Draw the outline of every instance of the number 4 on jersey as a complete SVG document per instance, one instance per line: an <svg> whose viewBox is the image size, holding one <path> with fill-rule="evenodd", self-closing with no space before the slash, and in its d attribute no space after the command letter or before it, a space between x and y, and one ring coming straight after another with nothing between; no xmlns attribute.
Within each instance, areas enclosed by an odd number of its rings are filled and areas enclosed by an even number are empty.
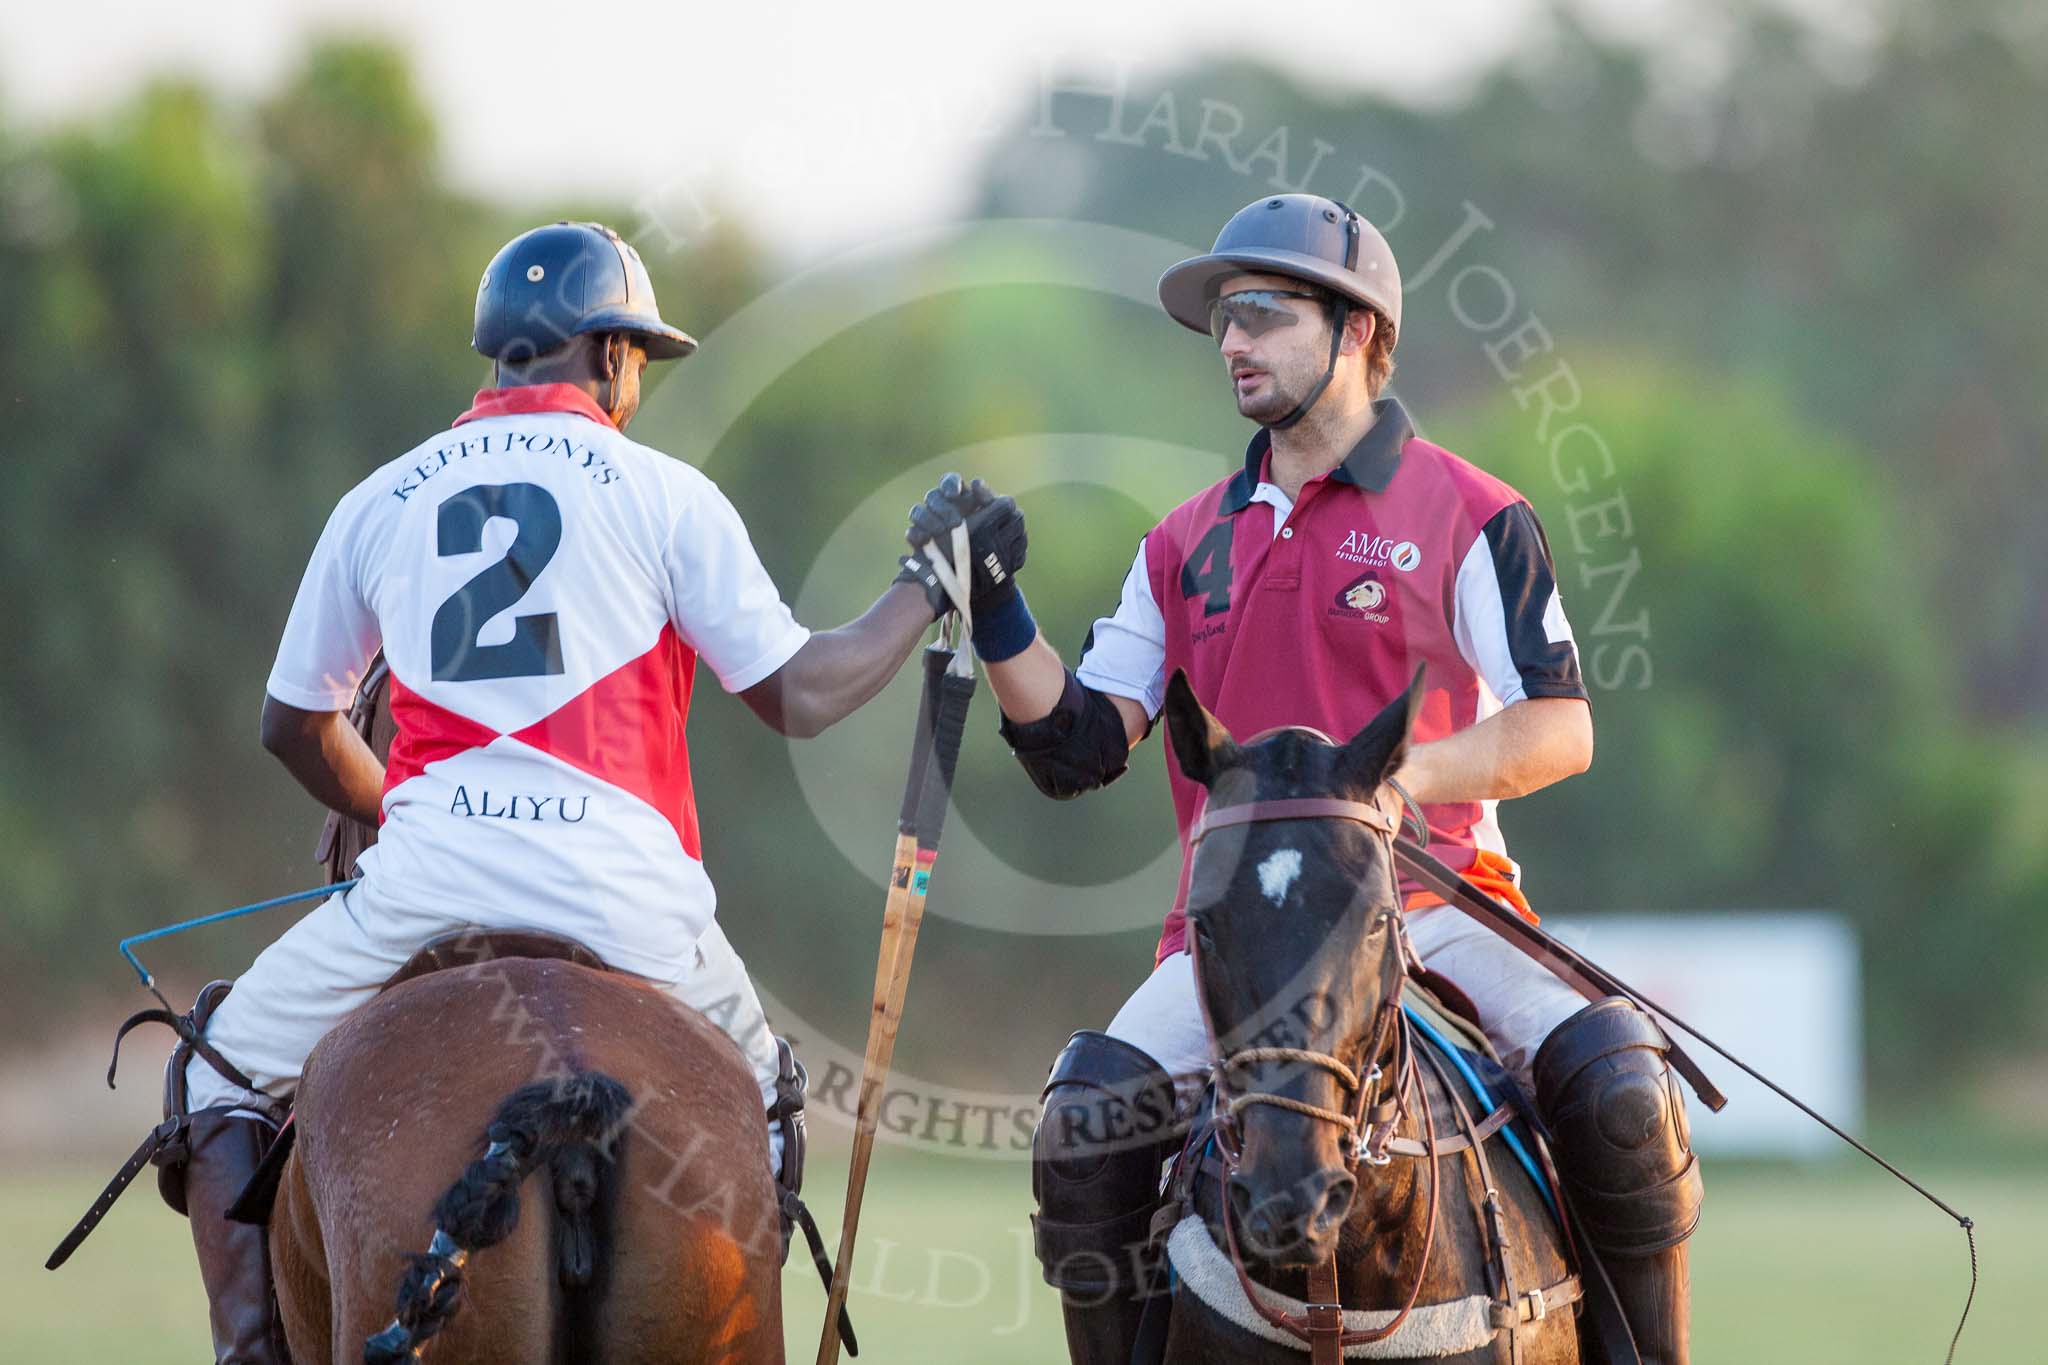
<svg viewBox="0 0 2048 1365"><path fill-rule="evenodd" d="M1193 548L1184 562L1180 577L1180 584L1184 600L1206 593L1203 613L1206 618L1229 611L1233 569L1230 559L1234 529L1233 521L1226 519L1215 524Z"/></svg>
<svg viewBox="0 0 2048 1365"><path fill-rule="evenodd" d="M504 557L474 576L436 610L430 630L432 677L437 681L468 681L556 675L564 672L555 612L515 617L510 641L482 646L476 640L483 625L521 600L559 547L563 527L557 502L543 487L529 483L470 487L450 497L438 508L437 553L441 558L480 553L484 524L492 518L512 519L518 530Z"/></svg>

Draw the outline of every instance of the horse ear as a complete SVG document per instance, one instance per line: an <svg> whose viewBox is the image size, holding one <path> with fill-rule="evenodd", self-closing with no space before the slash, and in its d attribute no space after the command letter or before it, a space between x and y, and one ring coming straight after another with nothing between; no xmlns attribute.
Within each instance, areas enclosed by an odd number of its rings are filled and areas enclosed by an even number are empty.
<svg viewBox="0 0 2048 1365"><path fill-rule="evenodd" d="M1170 742L1183 774L1206 787L1235 759L1237 747L1226 727L1198 701L1184 670L1177 669L1167 685L1162 712L1168 723Z"/></svg>
<svg viewBox="0 0 2048 1365"><path fill-rule="evenodd" d="M1418 667L1408 689L1385 707L1343 746L1337 768L1340 779L1361 791L1373 792L1398 770L1405 756L1409 734L1420 708L1423 695L1424 667Z"/></svg>

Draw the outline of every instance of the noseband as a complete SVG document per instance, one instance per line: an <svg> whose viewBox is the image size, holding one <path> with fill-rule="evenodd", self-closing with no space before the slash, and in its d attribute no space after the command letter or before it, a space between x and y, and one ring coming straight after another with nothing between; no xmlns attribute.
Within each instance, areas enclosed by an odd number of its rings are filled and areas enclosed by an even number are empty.
<svg viewBox="0 0 2048 1365"><path fill-rule="evenodd" d="M1398 909L1386 909L1374 921L1395 936L1383 959L1382 994L1370 1026L1363 1077L1335 1055L1304 1049L1269 1047L1242 1049L1220 1057L1214 1066L1215 1130L1227 1182L1238 1171L1244 1149L1239 1119L1244 1110L1261 1105L1279 1108L1338 1126L1345 1132L1345 1169L1354 1174L1360 1164L1381 1168L1392 1160L1391 1144L1413 1096L1419 1095L1426 1139L1419 1147L1405 1139L1403 1155L1426 1156L1431 1185L1423 1251L1413 1284L1399 1312L1381 1328L1344 1331L1334 1253L1309 1269L1310 1296L1301 1317L1270 1307L1255 1288L1238 1247L1234 1221L1227 1199L1221 1212L1230 1259L1250 1304L1269 1322L1310 1345L1315 1362L1338 1358L1345 1347L1384 1340L1400 1328L1412 1311L1428 1272L1440 1202L1439 1147L1427 1088L1415 1085L1415 1044L1402 1007L1401 988L1410 949ZM1390 846L1400 832L1400 819L1375 803L1329 798L1296 798L1253 802L1205 810L1191 833L1190 851L1217 828L1287 820L1338 819L1362 824ZM1326 1108L1269 1092L1234 1090L1231 1070L1264 1062L1308 1065L1333 1074L1349 1101L1346 1109ZM1204 1020L1212 1041L1218 1039L1204 990L1200 990L1201 960L1196 951L1194 966ZM1391 1044L1393 1085L1382 1093L1388 1070L1380 1062Z"/></svg>

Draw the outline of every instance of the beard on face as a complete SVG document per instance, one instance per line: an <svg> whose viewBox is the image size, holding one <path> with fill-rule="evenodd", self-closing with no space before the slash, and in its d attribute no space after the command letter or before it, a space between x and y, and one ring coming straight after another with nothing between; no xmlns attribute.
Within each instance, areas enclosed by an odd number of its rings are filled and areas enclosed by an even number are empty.
<svg viewBox="0 0 2048 1365"><path fill-rule="evenodd" d="M1254 366L1264 374L1264 382L1249 396L1237 392L1235 375L1229 376L1240 415L1263 425L1276 421L1291 412L1319 376L1295 374L1295 365L1286 358L1277 357L1266 364Z"/></svg>
<svg viewBox="0 0 2048 1365"><path fill-rule="evenodd" d="M1286 417L1322 377L1330 337L1326 318L1320 327L1287 329L1292 332L1315 334L1288 338L1288 345L1272 345L1273 354L1251 360L1249 367L1261 371L1265 380L1250 398L1236 391L1236 378L1227 362L1226 371L1241 416L1265 426Z"/></svg>

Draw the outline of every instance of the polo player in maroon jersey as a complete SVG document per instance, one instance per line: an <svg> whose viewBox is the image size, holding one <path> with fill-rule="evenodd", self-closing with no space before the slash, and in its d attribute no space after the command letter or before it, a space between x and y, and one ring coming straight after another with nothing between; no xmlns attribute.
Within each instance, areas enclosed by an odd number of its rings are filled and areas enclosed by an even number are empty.
<svg viewBox="0 0 2048 1365"><path fill-rule="evenodd" d="M1385 395L1402 318L1399 268L1381 233L1347 206L1315 195L1262 198L1230 219L1211 252L1173 265L1158 284L1168 314L1218 344L1239 413L1258 424L1240 470L1174 509L1140 543L1113 615L1097 621L1074 671L1039 634L1012 576L999 603L976 607L973 638L1003 712L1002 733L1041 792L1065 800L1115 780L1159 713L1168 676L1185 669L1199 700L1237 735L1293 724L1344 737L1357 731L1424 669L1426 694L1397 782L1427 815L1430 850L1482 889L1533 920L1496 818L1496 804L1586 770L1592 754L1591 710L1545 537L1528 502L1505 482L1417 435L1399 400ZM1560 1140L1556 1160L1588 1242L1602 1256L1645 1361L1679 1365L1689 1357L1687 1249L1703 1192L1661 1029L1626 999L1585 1000L1488 928L1405 882L1405 920L1419 957L1474 1002L1491 1041ZM1033 1148L1037 1252L1062 1299L1071 1358L1106 1365L1128 1362L1152 1278L1145 1243L1162 1171L1212 1058L1185 942L1189 841L1203 790L1181 773L1168 750L1167 769L1184 854L1180 884L1149 975L1104 1031L1077 1032L1053 1065ZM913 523L913 542L975 512L985 496L955 487L935 491ZM1152 1127L1137 1142L1086 1121L1107 1094Z"/></svg>

